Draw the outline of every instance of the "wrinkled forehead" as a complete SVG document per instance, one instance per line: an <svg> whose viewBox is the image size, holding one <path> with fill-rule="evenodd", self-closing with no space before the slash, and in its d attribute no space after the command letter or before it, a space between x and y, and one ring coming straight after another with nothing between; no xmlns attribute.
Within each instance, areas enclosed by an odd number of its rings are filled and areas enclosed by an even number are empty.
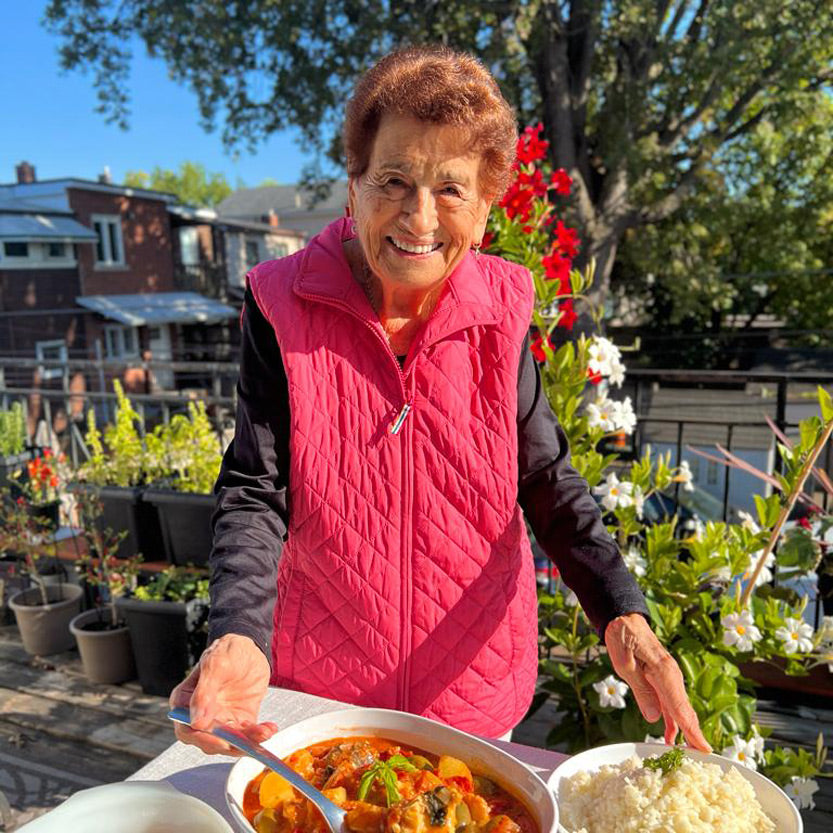
<svg viewBox="0 0 833 833"><path fill-rule="evenodd" d="M386 170L394 170L411 175L427 175L447 179L477 179L482 154L472 148L472 132L465 127L421 121L412 116L393 114L386 114L380 123L369 159L368 173Z"/></svg>

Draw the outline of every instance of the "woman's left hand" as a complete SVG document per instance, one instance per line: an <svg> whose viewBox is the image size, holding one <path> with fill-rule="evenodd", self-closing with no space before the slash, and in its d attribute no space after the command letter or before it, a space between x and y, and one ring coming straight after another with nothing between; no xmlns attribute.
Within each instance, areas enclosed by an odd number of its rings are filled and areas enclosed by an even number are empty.
<svg viewBox="0 0 833 833"><path fill-rule="evenodd" d="M652 724L663 716L665 725L665 744L673 745L680 729L690 746L704 752L712 751L700 728L698 719L686 693L682 672L673 658L659 641L642 615L634 613L618 617L610 622L605 631L605 642L614 670L629 685L646 720Z"/></svg>

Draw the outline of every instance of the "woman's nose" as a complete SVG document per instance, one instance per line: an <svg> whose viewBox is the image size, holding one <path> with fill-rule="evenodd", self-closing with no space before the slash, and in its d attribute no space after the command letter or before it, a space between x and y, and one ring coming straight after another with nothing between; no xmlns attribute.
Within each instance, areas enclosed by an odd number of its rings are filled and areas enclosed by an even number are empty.
<svg viewBox="0 0 833 833"><path fill-rule="evenodd" d="M414 188L403 205L403 210L406 215L409 229L416 234L422 234L435 231L437 224L437 216L435 200L430 188Z"/></svg>

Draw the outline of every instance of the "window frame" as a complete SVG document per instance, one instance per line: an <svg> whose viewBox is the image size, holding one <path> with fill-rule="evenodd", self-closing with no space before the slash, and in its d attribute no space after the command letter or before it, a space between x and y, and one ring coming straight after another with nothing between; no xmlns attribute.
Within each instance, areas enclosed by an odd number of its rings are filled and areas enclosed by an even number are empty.
<svg viewBox="0 0 833 833"><path fill-rule="evenodd" d="M124 236L122 230L122 219L120 214L92 214L89 219L98 238L95 245L95 268L104 268L121 267L126 266L124 242ZM119 250L119 259L114 258L112 249L115 242Z"/></svg>
<svg viewBox="0 0 833 833"><path fill-rule="evenodd" d="M138 358L140 354L139 350L138 327L119 324L108 324L104 326L102 333L105 358L111 359L127 359ZM133 344L133 351L127 352L125 345L125 332L130 330ZM111 351L111 342L118 347L118 352L115 353Z"/></svg>
<svg viewBox="0 0 833 833"><path fill-rule="evenodd" d="M68 351L67 344L65 339L50 339L50 340L35 341L35 355L37 360L42 361L51 359L48 355L44 355L44 351L51 349L58 348L59 353L57 360L66 364L68 361ZM63 377L65 370L59 367L46 367L39 364L38 369L42 381L50 380Z"/></svg>

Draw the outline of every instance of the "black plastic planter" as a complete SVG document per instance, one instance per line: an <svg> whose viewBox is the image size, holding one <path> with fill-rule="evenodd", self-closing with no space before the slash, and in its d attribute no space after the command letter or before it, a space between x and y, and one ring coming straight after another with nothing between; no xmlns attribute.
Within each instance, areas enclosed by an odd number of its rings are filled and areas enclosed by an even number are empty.
<svg viewBox="0 0 833 833"><path fill-rule="evenodd" d="M129 558L141 553L145 561L161 561L164 545L155 506L141 502L142 491L141 487L95 486L84 483L71 484L71 489L77 492L90 491L98 494L103 511L96 524L102 530L109 528L116 532L124 530L127 534L118 549L118 558Z"/></svg>
<svg viewBox="0 0 833 833"><path fill-rule="evenodd" d="M142 500L154 508L158 515L167 559L172 565L183 566L190 564L197 566L207 565L212 545L210 521L215 505L215 496L211 494L197 494L178 492L173 490L154 488L148 488L143 492Z"/></svg>
<svg viewBox="0 0 833 833"><path fill-rule="evenodd" d="M138 676L143 692L147 694L167 697L176 685L181 682L205 646L205 636L201 627L207 605L202 602L143 601L129 598L117 600L117 608L127 623Z"/></svg>

